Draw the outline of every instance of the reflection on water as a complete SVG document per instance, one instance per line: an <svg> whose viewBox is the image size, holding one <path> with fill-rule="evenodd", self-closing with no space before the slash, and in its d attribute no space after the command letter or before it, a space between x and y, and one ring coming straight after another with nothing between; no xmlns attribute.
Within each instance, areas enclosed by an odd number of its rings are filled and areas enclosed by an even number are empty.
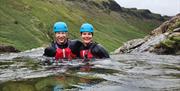
<svg viewBox="0 0 180 91"><path fill-rule="evenodd" d="M69 74L61 74L56 76L52 76L37 78L27 79L23 80L9 81L1 84L0 87L1 85L0 91L54 91L52 90L58 91L60 91L56 89L58 89L64 90L70 89L79 90L77 89L82 89L83 87L90 86L94 84L100 83L100 82L104 81L103 79L95 77L89 77L85 76L85 77L82 76L80 77L74 74L73 75Z"/></svg>
<svg viewBox="0 0 180 91"><path fill-rule="evenodd" d="M163 55L143 54L126 54L124 55L111 55L111 59L106 59L94 61L87 64L79 64L75 62L70 64L65 65L51 66L44 66L39 63L42 57L20 57L13 59L1 59L0 64L0 91L62 91L66 90L81 91L180 91L180 56Z"/></svg>

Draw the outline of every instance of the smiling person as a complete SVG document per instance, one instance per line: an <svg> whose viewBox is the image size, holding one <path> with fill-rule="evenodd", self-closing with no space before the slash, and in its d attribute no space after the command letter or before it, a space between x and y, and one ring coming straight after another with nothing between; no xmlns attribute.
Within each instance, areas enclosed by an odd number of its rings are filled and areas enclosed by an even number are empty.
<svg viewBox="0 0 180 91"><path fill-rule="evenodd" d="M80 29L81 38L83 45L81 45L80 50L80 57L84 59L89 59L96 58L100 59L105 58L109 58L109 55L107 51L99 44L95 42L93 42L93 37L94 29L92 25L88 23L84 23L84 25L83 23Z"/></svg>
<svg viewBox="0 0 180 91"><path fill-rule="evenodd" d="M51 57L55 57L56 60L62 59L66 59L70 60L79 56L79 52L78 52L79 50L78 49L82 43L80 41L76 40L69 40L68 37L68 28L66 24L67 23L61 22L56 22L53 27L53 30L55 34L55 41L52 42L49 48L48 46L44 51L44 56Z"/></svg>

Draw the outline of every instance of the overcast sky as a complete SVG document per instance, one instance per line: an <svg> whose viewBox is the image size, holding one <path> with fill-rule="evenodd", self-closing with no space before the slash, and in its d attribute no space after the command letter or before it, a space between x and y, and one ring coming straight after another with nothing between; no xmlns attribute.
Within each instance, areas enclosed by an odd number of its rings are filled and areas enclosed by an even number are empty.
<svg viewBox="0 0 180 91"><path fill-rule="evenodd" d="M180 0L116 0L114 1L118 1L116 2L120 4L120 6L128 8L132 8L135 7L139 9L149 9L151 12L156 13L163 15L167 15L172 16L177 14L180 13Z"/></svg>

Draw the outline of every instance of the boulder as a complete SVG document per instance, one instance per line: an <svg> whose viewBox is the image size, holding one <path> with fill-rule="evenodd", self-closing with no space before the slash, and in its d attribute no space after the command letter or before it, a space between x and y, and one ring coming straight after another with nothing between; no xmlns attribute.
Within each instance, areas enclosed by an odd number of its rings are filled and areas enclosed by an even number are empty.
<svg viewBox="0 0 180 91"><path fill-rule="evenodd" d="M0 53L9 52L21 52L12 46L2 45L0 45L0 46Z"/></svg>
<svg viewBox="0 0 180 91"><path fill-rule="evenodd" d="M132 50L141 45L146 41L142 39L133 39L135 40L131 40L123 44L123 46L114 51L114 54L121 53L130 53Z"/></svg>

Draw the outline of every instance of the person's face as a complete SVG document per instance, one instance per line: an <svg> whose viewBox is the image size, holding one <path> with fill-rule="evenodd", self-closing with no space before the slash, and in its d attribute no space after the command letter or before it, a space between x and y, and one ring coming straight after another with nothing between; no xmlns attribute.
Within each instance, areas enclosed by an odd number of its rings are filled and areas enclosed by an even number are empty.
<svg viewBox="0 0 180 91"><path fill-rule="evenodd" d="M85 44L87 44L91 42L92 42L93 38L93 37L92 33L88 32L82 32L81 35L82 42Z"/></svg>
<svg viewBox="0 0 180 91"><path fill-rule="evenodd" d="M68 33L66 32L56 32L55 35L56 41L58 44L62 44L65 43L68 37Z"/></svg>

